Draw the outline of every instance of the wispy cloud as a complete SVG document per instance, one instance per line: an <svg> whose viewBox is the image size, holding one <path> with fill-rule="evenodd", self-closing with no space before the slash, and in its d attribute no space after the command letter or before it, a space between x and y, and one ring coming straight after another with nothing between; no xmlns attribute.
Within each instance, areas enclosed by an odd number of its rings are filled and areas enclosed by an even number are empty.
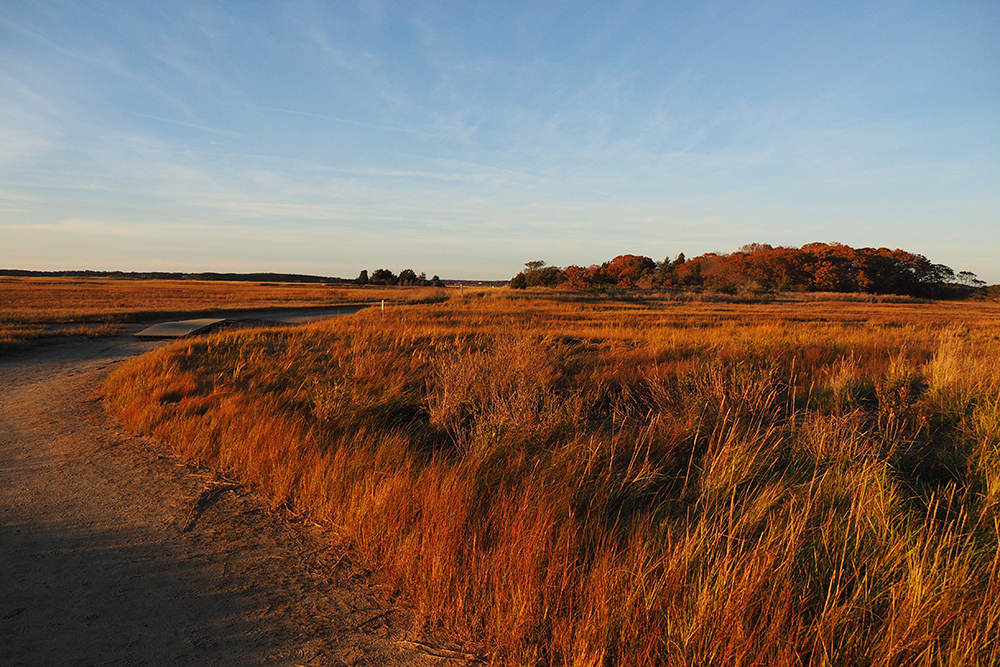
<svg viewBox="0 0 1000 667"><path fill-rule="evenodd" d="M524 248L555 263L599 261L619 252L700 252L752 241L805 242L834 229L844 242L913 244L1000 249L1000 201L993 186L1000 176L995 47L959 42L963 31L935 32L933 17L958 13L901 5L885 15L862 17L848 6L803 10L792 2L747 9L729 1L694 10L642 2L624 9L547 3L505 6L389 2L271 4L232 13L216 5L104 7L68 0L57 13L32 2L0 7L0 222L6 256L15 251L75 258L84 250L114 260L101 244L149 263L171 252L176 261L198 251L205 262L252 264L329 256L334 264L369 263L366 257L470 267L469 272L504 276L520 265ZM119 237L139 240L132 251Z"/></svg>
<svg viewBox="0 0 1000 667"><path fill-rule="evenodd" d="M160 122L181 126L236 139L245 139L246 135L242 133L219 129L182 121L137 112L125 111L124 112L132 115L146 118Z"/></svg>
<svg viewBox="0 0 1000 667"><path fill-rule="evenodd" d="M427 133L413 128L392 126L372 123L350 119L314 113L281 108L270 107L254 105L246 105L263 110L299 116L310 117L329 121L366 127L406 133L424 137L430 136Z"/></svg>
<svg viewBox="0 0 1000 667"><path fill-rule="evenodd" d="M106 44L98 43L92 43L86 48L69 48L48 37L36 30L29 28L22 22L15 21L0 13L0 23L3 27L28 37L52 52L59 54L102 70L109 71L126 78L137 80L143 79L140 75L125 65L118 51Z"/></svg>

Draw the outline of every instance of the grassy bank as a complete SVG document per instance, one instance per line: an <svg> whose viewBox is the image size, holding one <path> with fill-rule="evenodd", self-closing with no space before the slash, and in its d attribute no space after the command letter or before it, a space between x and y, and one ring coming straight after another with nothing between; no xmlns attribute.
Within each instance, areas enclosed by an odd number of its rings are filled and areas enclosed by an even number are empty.
<svg viewBox="0 0 1000 667"><path fill-rule="evenodd" d="M498 664L714 664L821 665L1000 664L1000 364L1000 310L995 305L835 302L740 303L571 301L530 295L459 299L434 305L373 311L295 330L246 331L172 345L125 364L106 381L107 406L128 428L169 441L183 456L227 471L262 489L276 504L288 503L324 522L410 597L428 627L448 626Z"/></svg>

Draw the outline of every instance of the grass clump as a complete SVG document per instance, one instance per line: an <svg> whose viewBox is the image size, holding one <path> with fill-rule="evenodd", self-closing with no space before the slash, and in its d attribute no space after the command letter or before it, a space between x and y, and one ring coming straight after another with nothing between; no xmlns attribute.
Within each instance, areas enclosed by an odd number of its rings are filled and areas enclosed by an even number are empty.
<svg viewBox="0 0 1000 667"><path fill-rule="evenodd" d="M584 303L534 295L460 300L415 308L390 308L293 330L245 331L174 344L124 364L106 382L107 405L129 428L170 441L181 455L255 483L277 505L286 503L325 522L412 600L427 628L447 627L498 665L691 664L847 665L1000 664L1000 524L996 510L1000 481L1000 361L996 308L923 304L799 303L793 304L617 303L592 299Z"/></svg>

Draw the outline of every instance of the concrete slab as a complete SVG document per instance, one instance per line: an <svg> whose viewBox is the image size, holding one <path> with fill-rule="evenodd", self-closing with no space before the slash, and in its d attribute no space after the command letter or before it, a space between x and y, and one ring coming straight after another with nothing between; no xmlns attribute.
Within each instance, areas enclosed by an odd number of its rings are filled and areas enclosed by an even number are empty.
<svg viewBox="0 0 1000 667"><path fill-rule="evenodd" d="M162 323L154 325L135 334L139 337L156 338L181 338L198 333L204 333L226 320L215 318L196 319Z"/></svg>

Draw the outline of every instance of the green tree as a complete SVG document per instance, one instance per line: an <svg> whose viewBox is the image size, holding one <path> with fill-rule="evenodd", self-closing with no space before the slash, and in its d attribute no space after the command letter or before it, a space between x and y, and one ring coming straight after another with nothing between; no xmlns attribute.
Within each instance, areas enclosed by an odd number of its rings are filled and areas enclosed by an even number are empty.
<svg viewBox="0 0 1000 667"><path fill-rule="evenodd" d="M372 274L370 280L371 284L389 285L393 285L397 284L398 280L395 274L391 270L385 269L377 269Z"/></svg>

